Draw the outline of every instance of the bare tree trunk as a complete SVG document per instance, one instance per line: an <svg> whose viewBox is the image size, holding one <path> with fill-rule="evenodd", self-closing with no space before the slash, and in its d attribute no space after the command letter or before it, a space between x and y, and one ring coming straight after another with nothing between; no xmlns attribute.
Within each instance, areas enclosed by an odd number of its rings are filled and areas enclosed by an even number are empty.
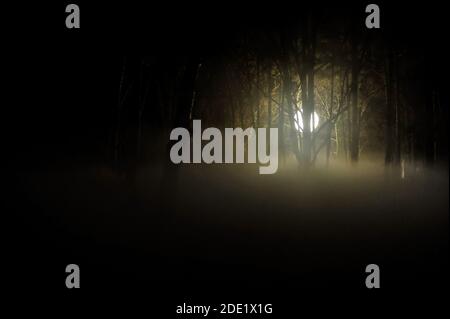
<svg viewBox="0 0 450 319"><path fill-rule="evenodd" d="M292 97L292 85L291 76L289 68L289 55L293 47L291 42L292 40L285 31L281 39L282 45L281 78L282 76L283 89L282 93L284 97L287 109L286 110L288 115L289 129L289 148L294 154L298 162L300 162L300 157L298 145L298 137L295 128L294 107L295 109L294 103Z"/></svg>
<svg viewBox="0 0 450 319"><path fill-rule="evenodd" d="M285 100L287 105L287 109L289 117L289 139L291 143L291 147L293 152L296 158L300 163L300 155L298 145L298 138L297 133L295 129L294 106L292 99L292 87L288 69L286 65L283 73L284 91Z"/></svg>
<svg viewBox="0 0 450 319"><path fill-rule="evenodd" d="M360 113L358 105L359 74L360 70L359 66L358 47L358 43L355 37L352 44L352 71L351 94L351 146L351 159L352 163L357 163L359 159L359 143L360 133L359 128Z"/></svg>
<svg viewBox="0 0 450 319"><path fill-rule="evenodd" d="M386 55L385 64L385 77L386 99L386 140L385 163L387 165L393 164L394 160L395 134L394 129L395 113L393 97L393 80L394 76L393 67L393 52L391 48L389 48Z"/></svg>
<svg viewBox="0 0 450 319"><path fill-rule="evenodd" d="M394 92L395 102L395 139L396 143L395 152L396 150L395 157L395 164L400 166L401 160L402 136L402 122L401 115L400 96L399 77L398 60L398 56L399 55L395 54L394 59L394 78L395 76L394 84L395 94Z"/></svg>
<svg viewBox="0 0 450 319"><path fill-rule="evenodd" d="M282 161L283 165L285 161L285 149L284 128L284 108L285 100L283 92L284 92L284 87L282 87L280 91L280 99L279 112L278 121L279 141L279 151ZM281 86L284 86L283 82Z"/></svg>
<svg viewBox="0 0 450 319"><path fill-rule="evenodd" d="M272 91L273 87L272 70L272 66L270 62L269 64L267 73L268 87L268 108L267 106L268 120L267 126L269 129L272 125Z"/></svg>
<svg viewBox="0 0 450 319"><path fill-rule="evenodd" d="M333 114L334 92L334 60L332 60L331 67L331 85L330 104L329 113L330 119L332 118ZM333 126L330 120L329 127L327 133L327 138L326 159L326 167L329 167L330 154L331 150L331 135Z"/></svg>
<svg viewBox="0 0 450 319"><path fill-rule="evenodd" d="M352 131L351 112L350 105L351 107L350 88L350 80L348 76L347 79L346 83L347 91L347 99L346 97L347 110L347 156L346 156L348 161L352 160L351 159L351 149L352 137L351 133Z"/></svg>
<svg viewBox="0 0 450 319"><path fill-rule="evenodd" d="M180 85L179 86L179 91L177 96L175 117L173 123L175 127L179 127L190 128L190 117L195 101L195 84L200 65L198 59L190 58L186 63ZM173 164L169 158L170 150L175 141L170 141L167 143L166 160L166 164L163 177L161 190L163 195L169 196L169 194L173 194L175 192L170 192L170 188L174 186L178 177L178 165Z"/></svg>
<svg viewBox="0 0 450 319"><path fill-rule="evenodd" d="M338 125L336 122L334 126L335 130L335 156L337 157L339 153L339 148L340 144L339 146L338 131Z"/></svg>
<svg viewBox="0 0 450 319"><path fill-rule="evenodd" d="M256 61L256 99L255 103L256 107L256 127L259 127L260 125L260 87L261 89L260 80L260 58L261 57L257 56Z"/></svg>
<svg viewBox="0 0 450 319"><path fill-rule="evenodd" d="M315 55L315 43L316 31L313 23L311 14L308 14L304 28L304 32L303 36L304 46L302 53L304 67L302 73L304 74L300 77L302 88L302 103L303 109L302 113L303 131L303 161L306 167L310 166L314 147L312 130L311 125L311 119L314 113L314 106L315 102L314 95L314 77Z"/></svg>
<svg viewBox="0 0 450 319"><path fill-rule="evenodd" d="M235 111L236 105L234 95L234 91L232 90L232 86L230 76L228 72L226 72L226 78L228 93L229 99L230 101L231 113L232 127L235 127L236 119L235 120L235 115L236 109Z"/></svg>

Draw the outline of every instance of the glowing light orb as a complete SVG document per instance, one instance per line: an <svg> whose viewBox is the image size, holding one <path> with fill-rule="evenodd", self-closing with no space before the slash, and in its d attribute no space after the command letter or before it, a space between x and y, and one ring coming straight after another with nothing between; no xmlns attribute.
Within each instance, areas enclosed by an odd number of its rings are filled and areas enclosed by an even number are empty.
<svg viewBox="0 0 450 319"><path fill-rule="evenodd" d="M297 111L295 115L295 127L297 131L303 132L303 122L302 113L299 111ZM317 113L315 112L314 112L310 120L310 131L311 131L315 130L318 126L319 122L319 117Z"/></svg>

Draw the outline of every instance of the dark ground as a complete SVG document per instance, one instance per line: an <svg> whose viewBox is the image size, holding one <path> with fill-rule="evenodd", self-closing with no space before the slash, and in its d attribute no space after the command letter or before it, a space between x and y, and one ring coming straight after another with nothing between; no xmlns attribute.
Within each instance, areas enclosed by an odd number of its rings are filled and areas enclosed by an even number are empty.
<svg viewBox="0 0 450 319"><path fill-rule="evenodd" d="M76 262L81 268L82 292L93 297L81 299L82 305L98 295L132 296L135 302L158 308L163 314L172 311L174 306L187 300L202 302L278 302L278 313L290 313L299 307L311 307L316 302L371 302L383 295L382 307L392 303L401 309L401 302L407 302L428 296L446 296L441 293L448 289L448 170L423 171L403 180L390 180L383 173L382 166L361 164L359 169L337 168L326 171L299 172L291 168L272 176L259 176L256 167L185 167L180 170L178 183L169 195L160 196L160 167L148 168L140 172L135 187L102 169L82 168L68 170L24 171L16 177L15 199L9 211L16 216L8 242L12 257L4 261L10 270L7 277L19 291L26 288L44 295L65 299L65 265ZM380 265L382 294L365 296L365 266L371 263Z"/></svg>
<svg viewBox="0 0 450 319"><path fill-rule="evenodd" d="M92 169L29 172L18 175L16 213L25 227L16 233L16 238L30 238L18 252L31 260L34 254L51 257L40 262L51 268L55 259L60 263L78 262L88 264L83 285L116 285L109 275L120 275L125 283L135 284L147 280L229 280L235 279L294 280L307 283L350 281L342 284L358 287L364 284L364 269L367 264L376 263L383 269L383 287L394 287L425 285L437 286L448 265L448 171L432 171L405 179L388 181L382 170L367 166L354 171L342 168L328 171L298 172L294 169L284 170L273 176L257 176L256 168L194 167L181 168L178 184L173 186L170 194L160 194L161 172L155 167L140 172L135 187L111 174Z"/></svg>

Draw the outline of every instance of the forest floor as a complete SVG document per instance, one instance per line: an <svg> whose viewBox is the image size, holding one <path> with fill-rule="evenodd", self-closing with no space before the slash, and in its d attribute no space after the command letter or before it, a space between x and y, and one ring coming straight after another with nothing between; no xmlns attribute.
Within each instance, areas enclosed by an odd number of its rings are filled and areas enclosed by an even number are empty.
<svg viewBox="0 0 450 319"><path fill-rule="evenodd" d="M52 271L65 264L77 262L89 269L84 274L84 280L106 284L113 274L117 280L131 283L160 280L240 280L299 281L317 284L344 281L360 285L364 282L366 265L375 263L383 270L383 285L436 285L448 267L449 183L447 170L431 170L401 179L387 177L381 166L361 166L357 169L341 168L303 172L290 168L273 175L258 175L255 167L207 167L194 165L181 168L178 172L178 179L166 194L161 194L161 168L156 166L142 169L132 187L128 182L91 168L26 172L18 174L13 212L16 218L15 239L20 248L15 253L23 260L39 259L50 278Z"/></svg>

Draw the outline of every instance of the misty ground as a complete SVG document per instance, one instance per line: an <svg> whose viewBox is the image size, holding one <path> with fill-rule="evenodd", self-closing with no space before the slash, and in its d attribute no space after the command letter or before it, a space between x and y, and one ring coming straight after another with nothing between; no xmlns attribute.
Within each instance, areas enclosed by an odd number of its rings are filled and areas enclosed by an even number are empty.
<svg viewBox="0 0 450 319"><path fill-rule="evenodd" d="M14 212L18 220L14 238L20 245L15 254L25 261L38 260L45 271L42 280L51 282L52 271L71 263L79 263L83 269L84 285L109 282L136 283L164 280L200 279L214 281L225 279L285 280L327 284L342 280L360 286L364 283L366 264L377 263L383 271L383 284L395 286L419 284L437 286L448 266L448 169L420 170L402 179L387 176L381 163L360 163L359 167L333 166L329 169L314 169L308 172L292 167L281 169L276 175L258 175L257 166L184 166L178 170L178 179L168 193L161 194L162 167L155 165L141 169L133 184L104 168L92 167L18 172Z"/></svg>

